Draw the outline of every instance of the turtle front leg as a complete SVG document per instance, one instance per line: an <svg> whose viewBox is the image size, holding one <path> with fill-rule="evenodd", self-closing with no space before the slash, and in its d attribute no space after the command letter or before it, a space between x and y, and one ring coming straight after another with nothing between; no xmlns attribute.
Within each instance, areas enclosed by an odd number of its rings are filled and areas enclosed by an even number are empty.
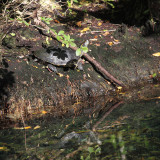
<svg viewBox="0 0 160 160"><path fill-rule="evenodd" d="M48 64L48 70L50 71L54 71L52 72L58 73L57 68L51 64Z"/></svg>

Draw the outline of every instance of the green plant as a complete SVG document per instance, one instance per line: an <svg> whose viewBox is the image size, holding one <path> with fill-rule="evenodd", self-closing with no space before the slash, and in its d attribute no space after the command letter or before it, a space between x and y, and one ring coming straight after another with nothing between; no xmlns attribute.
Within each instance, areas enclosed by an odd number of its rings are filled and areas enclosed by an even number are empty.
<svg viewBox="0 0 160 160"><path fill-rule="evenodd" d="M83 155L79 158L82 160L90 160L91 159L91 155L96 156L100 153L101 153L101 149L99 145L94 146L96 147L88 147L88 151L89 153L87 157L85 159Z"/></svg>
<svg viewBox="0 0 160 160"><path fill-rule="evenodd" d="M46 24L50 24L50 21L54 20L53 19L49 17L41 17L41 20L45 22Z"/></svg>

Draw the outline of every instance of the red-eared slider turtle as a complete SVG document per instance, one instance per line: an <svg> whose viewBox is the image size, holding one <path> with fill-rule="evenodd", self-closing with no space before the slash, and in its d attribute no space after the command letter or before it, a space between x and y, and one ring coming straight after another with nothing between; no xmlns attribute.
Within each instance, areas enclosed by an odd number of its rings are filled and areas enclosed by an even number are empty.
<svg viewBox="0 0 160 160"><path fill-rule="evenodd" d="M81 56L76 56L76 55L75 51L69 48L65 48L65 47L62 48L52 46L50 47L41 49L43 50L36 51L33 53L35 57L43 61L48 64L48 68L57 73L57 71L56 66L67 67L69 68L76 67L80 70L83 70L83 67L81 61ZM87 40L84 45L86 48L89 43L89 41Z"/></svg>

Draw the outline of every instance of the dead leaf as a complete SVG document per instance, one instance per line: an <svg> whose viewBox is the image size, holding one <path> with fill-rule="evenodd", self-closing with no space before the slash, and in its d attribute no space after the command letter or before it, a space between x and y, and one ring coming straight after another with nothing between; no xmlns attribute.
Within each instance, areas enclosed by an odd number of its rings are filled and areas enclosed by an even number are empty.
<svg viewBox="0 0 160 160"><path fill-rule="evenodd" d="M32 65L32 67L37 68L39 67Z"/></svg>
<svg viewBox="0 0 160 160"><path fill-rule="evenodd" d="M24 127L24 129L31 129L31 126L26 126L28 127Z"/></svg>
<svg viewBox="0 0 160 160"><path fill-rule="evenodd" d="M108 42L108 45L111 46L113 45L113 42Z"/></svg>
<svg viewBox="0 0 160 160"><path fill-rule="evenodd" d="M55 19L54 22L57 23L61 23L59 21Z"/></svg>
<svg viewBox="0 0 160 160"><path fill-rule="evenodd" d="M69 75L67 75L66 78L69 79Z"/></svg>
<svg viewBox="0 0 160 160"><path fill-rule="evenodd" d="M40 111L43 113L41 114L46 114L48 112L44 111Z"/></svg>
<svg viewBox="0 0 160 160"><path fill-rule="evenodd" d="M151 55L158 57L160 56L160 52L158 52Z"/></svg>
<svg viewBox="0 0 160 160"><path fill-rule="evenodd" d="M99 46L101 45L96 43L96 44L94 45Z"/></svg>
<svg viewBox="0 0 160 160"><path fill-rule="evenodd" d="M119 40L115 39L114 40L115 42L119 42Z"/></svg>
<svg viewBox="0 0 160 160"><path fill-rule="evenodd" d="M40 127L38 124L35 128L34 126L34 129L39 129Z"/></svg>
<svg viewBox="0 0 160 160"><path fill-rule="evenodd" d="M101 26L102 24L102 22L100 22L99 21L98 26Z"/></svg>
<svg viewBox="0 0 160 160"><path fill-rule="evenodd" d="M80 21L79 21L75 24L79 27L81 27L82 26L82 22Z"/></svg>
<svg viewBox="0 0 160 160"><path fill-rule="evenodd" d="M58 73L59 77L63 77L64 75L60 73Z"/></svg>
<svg viewBox="0 0 160 160"><path fill-rule="evenodd" d="M87 28L84 28L85 29L81 30L81 34L83 32L85 32L91 29Z"/></svg>
<svg viewBox="0 0 160 160"><path fill-rule="evenodd" d="M105 36L109 35L109 32L107 31L102 35Z"/></svg>

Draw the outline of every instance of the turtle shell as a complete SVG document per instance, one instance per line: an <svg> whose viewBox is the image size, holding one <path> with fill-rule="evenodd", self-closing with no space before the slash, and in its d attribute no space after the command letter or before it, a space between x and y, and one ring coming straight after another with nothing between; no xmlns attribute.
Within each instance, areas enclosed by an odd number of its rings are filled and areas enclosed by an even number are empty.
<svg viewBox="0 0 160 160"><path fill-rule="evenodd" d="M43 60L45 62L58 66L62 66L71 67L75 65L75 61L76 62L78 61L80 57L78 56L76 56L75 51L71 49L67 48L50 47L46 48L45 48L39 51L34 52L34 56L41 60Z"/></svg>

